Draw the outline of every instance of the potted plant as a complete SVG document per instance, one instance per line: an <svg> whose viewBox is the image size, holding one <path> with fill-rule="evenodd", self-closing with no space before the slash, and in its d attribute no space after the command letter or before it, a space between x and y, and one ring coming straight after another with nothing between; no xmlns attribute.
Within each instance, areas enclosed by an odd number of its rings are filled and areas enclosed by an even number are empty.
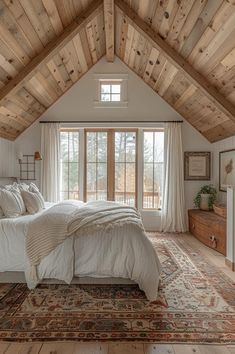
<svg viewBox="0 0 235 354"><path fill-rule="evenodd" d="M203 210L209 210L213 209L213 205L216 199L216 195L217 193L216 189L213 185L209 184L211 185L205 185L201 187L194 199L194 204L196 208L199 208Z"/></svg>

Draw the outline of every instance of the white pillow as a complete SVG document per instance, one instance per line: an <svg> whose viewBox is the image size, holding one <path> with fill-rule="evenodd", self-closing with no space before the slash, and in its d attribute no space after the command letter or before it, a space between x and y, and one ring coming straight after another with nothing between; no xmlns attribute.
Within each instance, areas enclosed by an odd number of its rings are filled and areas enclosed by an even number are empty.
<svg viewBox="0 0 235 354"><path fill-rule="evenodd" d="M11 190L13 186L14 185L2 185L1 184L0 189L8 190Z"/></svg>
<svg viewBox="0 0 235 354"><path fill-rule="evenodd" d="M41 200L42 200L44 205L43 208L45 208L45 201L42 194L40 193L39 189L35 184L31 182L29 186L29 187L28 191L34 193L38 194Z"/></svg>
<svg viewBox="0 0 235 354"><path fill-rule="evenodd" d="M19 216L25 213L26 211L23 199L22 198L21 193L15 189L8 190L6 189L0 189L0 206L5 216L10 218Z"/></svg>
<svg viewBox="0 0 235 354"><path fill-rule="evenodd" d="M45 207L44 200L40 192L36 193L28 191L24 191L24 189L21 193L23 200L25 204L26 210L27 210L29 214L34 214L40 211Z"/></svg>
<svg viewBox="0 0 235 354"><path fill-rule="evenodd" d="M16 184L14 185L13 183L13 188L15 186L17 188L21 191L23 190L28 191L29 189L29 185L25 183L18 183L20 184Z"/></svg>
<svg viewBox="0 0 235 354"><path fill-rule="evenodd" d="M32 182L31 182L28 189L30 192L36 193L40 193L41 194L38 187Z"/></svg>

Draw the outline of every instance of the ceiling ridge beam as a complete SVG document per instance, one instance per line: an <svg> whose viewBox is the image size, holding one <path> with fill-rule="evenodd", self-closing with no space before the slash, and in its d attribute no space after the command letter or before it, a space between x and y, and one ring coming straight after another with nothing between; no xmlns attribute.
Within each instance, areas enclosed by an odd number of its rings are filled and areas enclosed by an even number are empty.
<svg viewBox="0 0 235 354"><path fill-rule="evenodd" d="M114 28L115 30L114 21L114 0L104 0L104 15L105 31L106 51L106 58L108 62L114 62Z"/></svg>
<svg viewBox="0 0 235 354"><path fill-rule="evenodd" d="M31 79L34 75L36 70L38 70L56 54L60 49L64 47L66 43L70 41L75 35L79 33L82 28L93 19L96 15L102 11L103 7L103 0L94 0L88 7L88 8L81 12L81 14L68 26L65 29L60 36L56 38L47 44L41 52L35 57L7 84L0 90L0 105L3 99L9 94L14 94L23 84Z"/></svg>
<svg viewBox="0 0 235 354"><path fill-rule="evenodd" d="M206 80L204 76L195 70L183 57L164 40L143 20L139 17L137 13L126 3L122 0L115 0L115 5L118 11L120 11L124 17L128 19L128 21L133 27L136 30L146 39L150 41L151 45L163 53L167 60L175 66L178 70L184 74L187 78L192 83L205 94L205 96L211 100L218 108L221 111L226 115L233 121L235 122L235 106L230 102L213 86Z"/></svg>

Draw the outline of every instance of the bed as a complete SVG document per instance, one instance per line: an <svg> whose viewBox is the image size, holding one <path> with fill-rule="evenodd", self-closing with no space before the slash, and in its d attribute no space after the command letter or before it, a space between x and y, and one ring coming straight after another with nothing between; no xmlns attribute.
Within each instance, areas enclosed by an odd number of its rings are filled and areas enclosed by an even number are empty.
<svg viewBox="0 0 235 354"><path fill-rule="evenodd" d="M62 281L68 283L72 282L71 275L72 268L72 278L74 277L81 283L87 282L98 283L126 283L133 282L138 283L139 287L145 292L146 296L149 300L156 300L159 282L160 268L159 260L153 247L146 235L138 230L130 224L125 224L117 228L113 228L105 232L101 229L94 234L82 234L78 237L71 236L59 245L44 258L38 267L39 279L48 279L56 283ZM29 287L33 288L27 280L30 271L29 262L25 251L26 243L26 236L29 225L33 220L39 216L38 214L32 215L25 215L15 218L10 218L0 219L0 283L9 280L13 282L15 277L15 281L27 281ZM55 204L50 203L45 203L48 210Z"/></svg>

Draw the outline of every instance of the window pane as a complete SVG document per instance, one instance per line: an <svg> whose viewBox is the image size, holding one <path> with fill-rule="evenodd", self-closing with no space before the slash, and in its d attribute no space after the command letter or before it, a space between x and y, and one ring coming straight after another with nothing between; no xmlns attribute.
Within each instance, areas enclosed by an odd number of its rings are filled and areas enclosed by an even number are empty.
<svg viewBox="0 0 235 354"><path fill-rule="evenodd" d="M96 147L97 143L96 134L95 132L87 132L86 136L87 144L87 161L90 162L96 162L96 157L97 159L96 152Z"/></svg>
<svg viewBox="0 0 235 354"><path fill-rule="evenodd" d="M136 155L136 132L115 132L115 199L117 202L124 203L131 205L135 205L136 195L135 187L136 175L136 161L135 163Z"/></svg>
<svg viewBox="0 0 235 354"><path fill-rule="evenodd" d="M87 172L86 170L87 176L87 188L86 186L87 192L87 201L96 200L96 164L94 163L88 163L87 166Z"/></svg>
<svg viewBox="0 0 235 354"><path fill-rule="evenodd" d="M78 166L78 164L76 163L70 163L69 166L69 191L74 194L75 197L77 194L77 198L78 200L79 183ZM76 199L74 196L73 199Z"/></svg>
<svg viewBox="0 0 235 354"><path fill-rule="evenodd" d="M125 164L123 163L116 163L115 166L115 190L117 193L122 192L125 190Z"/></svg>
<svg viewBox="0 0 235 354"><path fill-rule="evenodd" d="M119 93L120 95L120 89L121 85L119 84L113 84L111 87L112 93Z"/></svg>
<svg viewBox="0 0 235 354"><path fill-rule="evenodd" d="M79 132L76 130L72 131L60 131L61 162L60 166L61 166L60 196L61 200L68 199L80 199L79 192Z"/></svg>
<svg viewBox="0 0 235 354"><path fill-rule="evenodd" d="M101 93L111 93L111 85L101 84Z"/></svg>
<svg viewBox="0 0 235 354"><path fill-rule="evenodd" d="M157 162L163 162L164 158L164 132L155 132L154 135L154 161Z"/></svg>
<svg viewBox="0 0 235 354"><path fill-rule="evenodd" d="M111 94L101 94L101 101L110 101L111 100L110 95Z"/></svg>
<svg viewBox="0 0 235 354"><path fill-rule="evenodd" d="M135 162L136 156L136 133L134 132L130 132L126 133L126 161L129 162Z"/></svg>
<svg viewBox="0 0 235 354"><path fill-rule="evenodd" d="M118 162L125 162L125 148L126 140L125 133L123 132L115 132L115 161Z"/></svg>
<svg viewBox="0 0 235 354"><path fill-rule="evenodd" d="M106 200L107 188L107 164L105 163L99 163L97 167L97 199L100 200Z"/></svg>
<svg viewBox="0 0 235 354"><path fill-rule="evenodd" d="M158 132L144 132L144 170L143 203L143 208L149 208L160 209L162 204L163 175L164 146L164 131Z"/></svg>
<svg viewBox="0 0 235 354"><path fill-rule="evenodd" d="M69 132L69 161L72 162L78 162L79 154L79 133L77 132Z"/></svg>
<svg viewBox="0 0 235 354"><path fill-rule="evenodd" d="M105 132L101 132L97 133L97 158L99 162L106 162L107 160L107 133Z"/></svg>
<svg viewBox="0 0 235 354"><path fill-rule="evenodd" d="M135 173L135 163L128 163L130 164L126 164L126 191L130 192L135 194L135 182L136 178Z"/></svg>
<svg viewBox="0 0 235 354"><path fill-rule="evenodd" d="M154 166L154 207L157 209L161 208L162 204L162 200L163 184L163 163L155 163Z"/></svg>
<svg viewBox="0 0 235 354"><path fill-rule="evenodd" d="M125 203L125 164L123 163L116 163L115 166L115 201L117 201L119 203Z"/></svg>
<svg viewBox="0 0 235 354"><path fill-rule="evenodd" d="M70 191L69 194L69 199L73 199L77 200L80 199L79 195L79 191Z"/></svg>
<svg viewBox="0 0 235 354"><path fill-rule="evenodd" d="M64 195L65 199L68 199L68 188L69 190L68 184L69 186L68 177L68 165L69 167L68 163L62 163L61 166L61 173L62 179L61 188L61 192L64 192ZM66 197L65 194L65 193L67 193Z"/></svg>
<svg viewBox="0 0 235 354"><path fill-rule="evenodd" d="M68 161L68 132L61 132L60 136L61 152L61 160L65 162L66 161Z"/></svg>
<svg viewBox="0 0 235 354"><path fill-rule="evenodd" d="M112 94L111 97L111 101L115 102L120 101L120 94Z"/></svg>
<svg viewBox="0 0 235 354"><path fill-rule="evenodd" d="M144 132L144 161L147 162L152 162L153 160L153 132Z"/></svg>
<svg viewBox="0 0 235 354"><path fill-rule="evenodd" d="M87 144L86 148L87 152L87 174L86 187L87 195L86 197L87 201L96 200L107 200L107 132L99 131L95 132L86 132Z"/></svg>

